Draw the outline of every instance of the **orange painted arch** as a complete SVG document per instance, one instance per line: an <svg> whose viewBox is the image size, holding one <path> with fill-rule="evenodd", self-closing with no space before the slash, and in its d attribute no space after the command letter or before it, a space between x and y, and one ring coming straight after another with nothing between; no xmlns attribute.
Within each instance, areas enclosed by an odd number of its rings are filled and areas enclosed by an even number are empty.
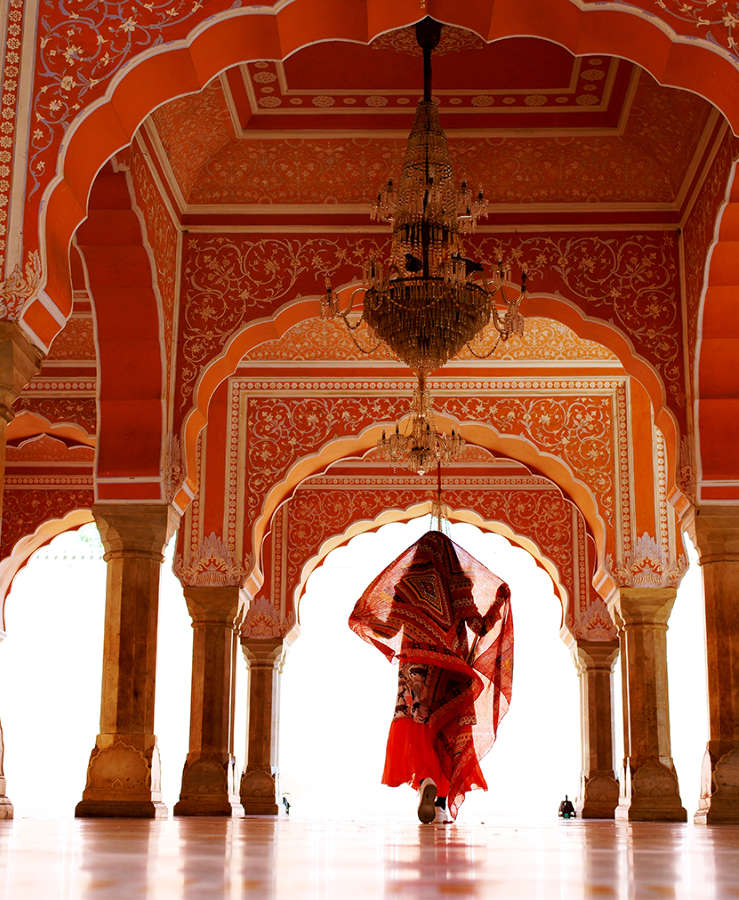
<svg viewBox="0 0 739 900"><path fill-rule="evenodd" d="M34 532L19 539L14 546L10 554L0 561L0 637L5 632L5 604L15 577L28 561L32 554L63 532L73 530L94 521L90 508L73 510L69 512L61 518L47 520L38 526Z"/></svg>
<svg viewBox="0 0 739 900"><path fill-rule="evenodd" d="M37 222L27 216L26 246L40 246L45 280L39 295L29 302L20 319L33 342L46 350L72 310L68 252L72 235L86 213L89 190L98 170L116 151L129 144L137 127L152 110L178 96L198 91L221 71L249 59L283 59L310 43L338 40L366 43L380 33L409 25L425 14L434 15L440 21L475 31L489 42L513 36L529 36L555 42L577 55L604 54L629 59L649 72L658 82L700 94L724 113L735 132L739 134L739 96L736 67L718 50L679 38L666 23L626 5L621 9L603 4L580 6L568 0L476 0L429 0L424 11L415 0L367 0L363 3L344 0L294 0L277 11L252 6L217 13L194 30L188 40L162 44L137 56L113 78L104 98L82 112L68 130L59 153L56 176L45 190Z"/></svg>
<svg viewBox="0 0 739 900"><path fill-rule="evenodd" d="M579 480L569 466L553 455L542 452L527 439L517 436L499 434L494 428L483 423L460 422L437 412L436 418L441 428L455 428L468 443L483 447L498 455L517 460L546 477L580 510L595 541L598 560L598 576L607 581L610 577L605 567L607 553L615 554L616 540L611 526L603 519L591 490ZM329 441L317 452L304 457L293 464L280 482L267 493L260 513L252 526L250 550L261 546L274 512L302 481L324 471L333 463L341 459L361 456L374 447L387 423L378 423L367 427L356 436L336 438ZM254 596L263 583L263 574L256 563L246 582L246 588Z"/></svg>
<svg viewBox="0 0 739 900"><path fill-rule="evenodd" d="M184 510L197 490L197 441L200 433L207 423L209 403L219 385L236 371L240 361L252 348L266 341L278 339L292 327L302 321L320 315L320 301L318 297L297 299L285 305L272 317L251 322L232 336L223 353L206 368L195 386L193 407L184 420L182 444L186 475L186 482L175 498L178 509ZM587 319L573 303L560 296L533 294L527 297L525 314L554 319L563 322L582 338L596 341L609 349L618 357L627 373L637 379L647 391L655 411L655 421L665 437L668 479L668 493L674 491L678 460L679 430L672 414L665 405L665 392L660 378L651 365L636 355L628 338L615 327L600 320ZM342 298L351 294L359 286L355 283L340 289Z"/></svg>
<svg viewBox="0 0 739 900"><path fill-rule="evenodd" d="M697 427L698 500L736 502L739 498L739 466L736 449L739 444L739 323L736 312L739 301L739 161L735 161L728 181L725 201L717 222L715 243L709 255L705 288L699 310L694 379L695 389L695 419Z"/></svg>
<svg viewBox="0 0 739 900"><path fill-rule="evenodd" d="M316 554L306 560L302 567L298 584L291 599L296 613L296 629L300 624L300 601L303 597L308 579L312 573L322 565L330 552L346 544L353 538L361 534L374 531L387 524L398 522L407 522L431 513L431 501L424 501L404 509L386 509L374 519L357 520L342 533L326 539ZM555 563L543 553L541 549L531 538L515 532L509 526L494 520L486 520L473 510L465 509L449 509L448 514L449 522L461 522L473 525L482 531L499 534L513 544L529 553L539 567L543 569L552 580L554 592L560 602L561 610L560 634L567 643L569 632L565 625L567 610L575 598L570 598L567 590L562 583L559 571Z"/></svg>

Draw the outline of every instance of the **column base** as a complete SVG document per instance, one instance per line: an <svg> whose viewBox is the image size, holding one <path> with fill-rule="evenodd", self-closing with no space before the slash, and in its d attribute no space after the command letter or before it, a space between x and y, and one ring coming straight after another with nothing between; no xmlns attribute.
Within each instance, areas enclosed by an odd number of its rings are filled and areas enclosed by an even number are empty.
<svg viewBox="0 0 739 900"><path fill-rule="evenodd" d="M672 762L666 764L656 759L650 759L632 771L628 763L625 767L624 787L614 818L618 821L654 821L687 822L687 812L681 803L677 778Z"/></svg>
<svg viewBox="0 0 739 900"><path fill-rule="evenodd" d="M701 797L699 807L694 817L694 823L702 825L717 824L739 824L739 749L733 748L719 756L719 751L712 753L710 743L703 760Z"/></svg>
<svg viewBox="0 0 739 900"><path fill-rule="evenodd" d="M582 779L582 799L577 805L576 809L579 817L585 819L612 819L619 802L619 783L612 772L596 772Z"/></svg>
<svg viewBox="0 0 739 900"><path fill-rule="evenodd" d="M204 797L195 798L182 798L175 804L172 815L186 817L209 816L239 818L244 816L245 812L243 807L237 798Z"/></svg>
<svg viewBox="0 0 739 900"><path fill-rule="evenodd" d="M6 780L4 777L0 777L0 820L5 820L12 819L14 816L13 805L5 793L6 789Z"/></svg>
<svg viewBox="0 0 739 900"><path fill-rule="evenodd" d="M159 754L155 735L101 734L97 736L96 744L91 753L87 774L87 781L81 802L76 805L75 817L165 818L169 814L161 799Z"/></svg>
<svg viewBox="0 0 739 900"><path fill-rule="evenodd" d="M240 817L244 815L244 810L235 791L235 761L233 757L226 757L216 754L201 753L189 755L184 767L180 799L173 809L174 816L217 816Z"/></svg>
<svg viewBox="0 0 739 900"><path fill-rule="evenodd" d="M267 815L274 816L278 814L279 808L276 799L277 783L276 776L267 770L247 770L242 776L240 788L241 801L246 815Z"/></svg>
<svg viewBox="0 0 739 900"><path fill-rule="evenodd" d="M153 819L168 818L168 811L166 805L159 801L130 801L122 800L118 801L86 800L82 799L75 808L75 818L149 818Z"/></svg>

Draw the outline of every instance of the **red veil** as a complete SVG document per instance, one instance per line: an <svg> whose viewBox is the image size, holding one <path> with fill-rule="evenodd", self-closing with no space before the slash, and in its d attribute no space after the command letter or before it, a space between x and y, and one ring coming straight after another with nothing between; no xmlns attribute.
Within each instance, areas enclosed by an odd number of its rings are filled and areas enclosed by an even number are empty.
<svg viewBox="0 0 739 900"><path fill-rule="evenodd" d="M421 727L430 740L447 784L451 817L455 817L467 791L475 787L487 788L478 764L494 743L498 725L510 705L513 667L513 626L508 585L440 531L430 531L389 565L364 591L350 616L349 625L360 637L377 647L390 661L398 660L402 668L411 664L433 673L433 689ZM408 776L389 783L408 781L416 787L417 778ZM393 727L387 753L390 758Z"/></svg>

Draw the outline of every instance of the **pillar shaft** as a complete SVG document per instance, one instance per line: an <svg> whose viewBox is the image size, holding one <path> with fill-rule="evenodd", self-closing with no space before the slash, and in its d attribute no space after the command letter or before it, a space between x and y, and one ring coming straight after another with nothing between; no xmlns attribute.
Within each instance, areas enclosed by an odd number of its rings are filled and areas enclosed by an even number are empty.
<svg viewBox="0 0 739 900"><path fill-rule="evenodd" d="M2 726L0 722L0 820L13 818L13 808L12 804L6 795L6 782L3 765L4 757L4 747Z"/></svg>
<svg viewBox="0 0 739 900"><path fill-rule="evenodd" d="M107 566L106 601L100 728L90 759L83 798L75 810L78 817L105 816L153 817L166 815L166 809L161 802L159 755L154 729L154 712L159 581L163 549L177 522L169 505L153 504L99 504L92 508L105 550Z"/></svg>
<svg viewBox="0 0 739 900"><path fill-rule="evenodd" d="M686 821L687 815L680 801L678 781L671 754L666 646L667 623L676 595L676 588L620 587L608 605L618 626L622 660L624 711L624 759L620 801L615 818L633 821Z"/></svg>
<svg viewBox="0 0 739 900"><path fill-rule="evenodd" d="M580 684L582 765L580 798L577 811L582 818L613 818L619 797L619 785L615 777L613 764L612 675L614 662L618 654L618 641L601 642L578 640L573 650L578 670Z"/></svg>
<svg viewBox="0 0 739 900"><path fill-rule="evenodd" d="M700 805L694 820L697 824L739 823L739 507L716 507L699 508L695 517L695 537L700 556L703 578L705 605L709 716L709 739L703 764Z"/></svg>
<svg viewBox="0 0 739 900"><path fill-rule="evenodd" d="M13 405L23 389L34 374L38 371L42 355L27 339L15 322L7 321L0 321L0 528L2 523L2 517L5 471L6 437L7 426L13 417ZM13 807L6 793L6 782L3 766L4 748L2 727L0 723L0 820L13 818ZM0 607L0 628L5 621Z"/></svg>
<svg viewBox="0 0 739 900"><path fill-rule="evenodd" d="M249 668L248 746L246 769L242 777L240 791L242 804L246 814L276 815L278 811L277 798L277 732L279 712L279 679L283 656L283 644L281 638L266 640L242 640L242 646Z"/></svg>
<svg viewBox="0 0 739 900"><path fill-rule="evenodd" d="M174 809L174 815L242 815L243 811L235 789L235 763L232 740L233 652L234 628L242 603L238 586L185 586L185 597L193 623L193 654L189 750L184 767L180 799Z"/></svg>

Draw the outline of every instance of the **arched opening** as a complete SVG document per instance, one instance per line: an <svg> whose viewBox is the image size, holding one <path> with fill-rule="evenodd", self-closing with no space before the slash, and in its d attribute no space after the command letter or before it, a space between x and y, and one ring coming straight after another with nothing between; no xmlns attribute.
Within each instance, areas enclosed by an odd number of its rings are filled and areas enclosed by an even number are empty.
<svg viewBox="0 0 739 900"><path fill-rule="evenodd" d="M429 528L429 516L421 516L403 524L389 524L372 533L363 533L331 552L309 578L301 606L300 634L287 651L282 687L280 786L292 804L291 815L314 818L319 808L325 818L392 818L400 822L415 820L415 808L411 788L391 789L380 785L386 738L397 689L397 669L348 630L346 620L359 594L379 571ZM559 638L561 611L551 580L526 551L513 547L504 537L484 532L470 524L451 524L450 537L511 584L516 640L512 705L483 768L490 789L487 795L479 791L469 794L460 813L463 824L524 816L529 821L551 819L564 793L577 794L579 778L579 717L577 676L568 650ZM541 752L543 734L547 735L548 753Z"/></svg>
<svg viewBox="0 0 739 900"><path fill-rule="evenodd" d="M94 522L77 529L65 531L32 553L14 580L6 604L6 635L0 647L0 677L4 684L16 684L14 691L3 691L0 706L5 751L4 766L16 818L71 818L84 788L87 765L99 724L106 571L102 545ZM157 666L156 729L163 760L162 785L167 805L171 808L179 795L182 766L187 750L190 693L191 627L180 584L171 571L174 542L168 548L161 578L159 612L159 642ZM69 521L66 527L74 529L76 523Z"/></svg>

